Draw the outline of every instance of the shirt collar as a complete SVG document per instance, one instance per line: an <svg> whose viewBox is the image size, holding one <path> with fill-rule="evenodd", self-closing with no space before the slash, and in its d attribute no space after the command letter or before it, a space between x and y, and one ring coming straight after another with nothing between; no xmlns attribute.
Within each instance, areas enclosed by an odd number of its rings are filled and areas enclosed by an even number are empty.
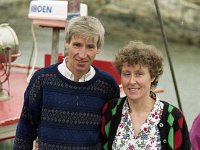
<svg viewBox="0 0 200 150"><path fill-rule="evenodd" d="M74 76L72 72L67 68L65 58L62 63L58 65L58 69L61 74L68 79L72 80L73 82L74 80ZM93 78L95 74L96 73L94 68L91 66L90 65L90 69L89 72L84 75L80 78L78 82L85 82Z"/></svg>

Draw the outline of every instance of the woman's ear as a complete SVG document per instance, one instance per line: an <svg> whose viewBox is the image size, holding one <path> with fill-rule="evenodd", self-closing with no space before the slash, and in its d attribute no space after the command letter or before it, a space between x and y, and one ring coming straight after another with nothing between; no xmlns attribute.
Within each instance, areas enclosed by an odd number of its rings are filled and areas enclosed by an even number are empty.
<svg viewBox="0 0 200 150"><path fill-rule="evenodd" d="M151 79L151 87L156 87L158 83L158 78L155 77Z"/></svg>
<svg viewBox="0 0 200 150"><path fill-rule="evenodd" d="M155 77L151 79L151 82L154 82L155 78Z"/></svg>

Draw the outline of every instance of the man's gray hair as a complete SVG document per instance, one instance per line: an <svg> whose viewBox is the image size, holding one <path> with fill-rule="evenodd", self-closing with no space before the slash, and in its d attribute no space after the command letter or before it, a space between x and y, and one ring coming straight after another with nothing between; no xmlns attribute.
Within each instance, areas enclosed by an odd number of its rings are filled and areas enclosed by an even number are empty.
<svg viewBox="0 0 200 150"><path fill-rule="evenodd" d="M101 22L97 18L90 16L79 16L81 17L77 17L73 18L69 21L67 26L65 39L67 43L70 43L71 38L75 35L81 35L86 37L87 38L91 38L95 36L98 36L97 48L99 49L103 46L104 42L104 38L105 30Z"/></svg>

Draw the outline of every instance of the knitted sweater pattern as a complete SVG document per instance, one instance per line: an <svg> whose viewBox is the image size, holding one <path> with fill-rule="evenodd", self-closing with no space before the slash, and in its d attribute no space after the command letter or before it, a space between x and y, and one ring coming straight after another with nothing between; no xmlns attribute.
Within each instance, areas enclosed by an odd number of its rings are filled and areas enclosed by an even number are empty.
<svg viewBox="0 0 200 150"><path fill-rule="evenodd" d="M113 77L109 74L94 67L96 72L95 76L91 80L84 82L75 82L66 78L60 74L57 68L58 64L56 64L49 67L38 70L33 76L24 94L24 103L21 115L16 132L16 136L14 144L14 150L31 150L33 146L33 142L38 136L39 146L39 150L100 150L102 145L101 140L100 128L101 122L101 114L103 106L106 101L107 100L119 97L119 88Z"/></svg>
<svg viewBox="0 0 200 150"><path fill-rule="evenodd" d="M164 101L161 101L164 103L164 107L163 112L161 117L161 121L157 124L160 133L162 150L190 150L191 148L189 137L188 129L184 116L181 111L172 105ZM102 124L101 131L103 139L103 149L106 150L112 150L112 144L114 140L117 130L119 124L121 119L122 109L126 97L122 97L124 98L115 99L106 103L103 109Z"/></svg>

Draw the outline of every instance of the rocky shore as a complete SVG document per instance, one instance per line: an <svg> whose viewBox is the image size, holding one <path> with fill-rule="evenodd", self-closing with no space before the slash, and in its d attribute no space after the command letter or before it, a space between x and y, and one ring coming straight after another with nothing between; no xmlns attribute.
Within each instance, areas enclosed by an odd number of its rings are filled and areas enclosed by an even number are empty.
<svg viewBox="0 0 200 150"><path fill-rule="evenodd" d="M125 34L131 38L138 37L149 39L149 38L156 39L160 39L161 37L160 26L156 11L155 5L153 1L139 0L141 1L135 0L93 0L92 2L89 0L84 0L82 1L89 5L89 13L99 17L104 21L104 24L108 30L110 34L113 34L115 36L120 36ZM164 0L162 1L158 1L159 8L162 18L164 26L165 32L167 35L169 41L178 42L186 44L196 45L200 45L200 0L181 0L177 1L169 0Z"/></svg>
<svg viewBox="0 0 200 150"><path fill-rule="evenodd" d="M102 21L106 29L108 37L110 38L118 36L124 39L124 37L133 39L133 38L137 37L137 39L160 39L162 38L159 21L156 13L156 9L153 1L139 0L141 1L135 0L91 0L82 0L81 2L88 5L88 15L92 15L100 18ZM158 1L158 2L164 26L165 32L167 36L169 41L178 42L186 44L196 45L200 45L200 3L196 0L182 0L176 1L168 0ZM27 19L29 5L30 1L24 0L9 0L5 1L0 1L0 13L3 14L0 19L0 23L8 22L14 26L18 26L15 21L22 20L23 24L30 23L30 20ZM23 19L26 20L24 23Z"/></svg>

